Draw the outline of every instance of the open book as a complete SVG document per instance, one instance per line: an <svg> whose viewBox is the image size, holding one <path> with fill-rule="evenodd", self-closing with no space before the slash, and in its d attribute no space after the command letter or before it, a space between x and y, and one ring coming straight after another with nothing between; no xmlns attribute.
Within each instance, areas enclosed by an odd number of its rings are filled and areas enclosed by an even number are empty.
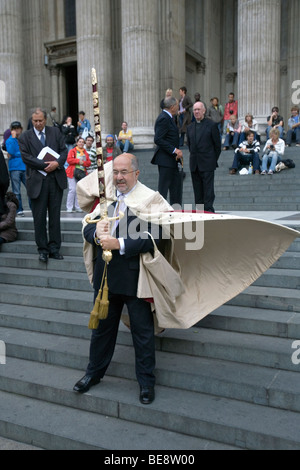
<svg viewBox="0 0 300 470"><path fill-rule="evenodd" d="M44 147L39 154L37 158L45 162L50 162L58 160L60 157L60 155L52 149L49 147ZM46 172L42 170L38 170L42 175L47 176L47 174Z"/></svg>

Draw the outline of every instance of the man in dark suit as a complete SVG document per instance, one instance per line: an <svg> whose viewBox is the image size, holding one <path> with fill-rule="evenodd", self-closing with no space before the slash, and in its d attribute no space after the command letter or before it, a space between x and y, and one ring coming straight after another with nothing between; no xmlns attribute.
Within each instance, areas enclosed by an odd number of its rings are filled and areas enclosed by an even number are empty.
<svg viewBox="0 0 300 470"><path fill-rule="evenodd" d="M214 186L214 177L215 171L218 166L218 161L221 151L221 140L217 124L205 117L206 109L203 102L196 102L193 107L195 120L187 129L187 141L190 153L190 168L196 205L204 205L204 210L208 212L214 212L213 204L215 199Z"/></svg>
<svg viewBox="0 0 300 470"><path fill-rule="evenodd" d="M61 242L60 215L63 194L63 190L67 188L67 179L64 166L67 156L67 150L64 138L57 127L50 127L46 126L47 113L39 108L37 108L32 115L33 128L22 134L19 139L19 144L22 158L26 166L26 184L28 196L31 200L35 231L35 238L38 249L40 261L46 263L49 257L60 260L64 258L60 253ZM44 161L37 158L41 151L46 146L60 155L56 161ZM47 233L47 210L49 218L49 241Z"/></svg>
<svg viewBox="0 0 300 470"><path fill-rule="evenodd" d="M158 117L155 124L155 132L154 141L157 146L151 163L157 165L159 169L159 179L158 190L162 196L167 200L168 190L170 194L170 204L182 204L182 159L183 155L181 150L179 150L179 132L174 120L174 116L178 114L178 101L175 97L165 99L164 104L165 108Z"/></svg>
<svg viewBox="0 0 300 470"><path fill-rule="evenodd" d="M125 197L134 192L139 177L138 163L136 157L130 154L123 154L115 158L113 165L113 181L117 191L118 203L113 206L115 216L120 203L120 209L125 215L120 222L109 227L109 223L106 219L98 222L96 230L94 224L87 225L84 230L84 237L92 245L97 247L97 257L94 267L94 281L95 299L99 290L105 264L102 258L102 250L111 250L113 254L112 261L110 261L107 270L109 294L109 310L107 319L100 320L98 328L92 332L89 363L84 377L74 385L74 390L80 393L85 393L94 385L98 384L103 377L111 361L114 352L122 309L126 304L129 316L136 360L136 374L140 387L140 400L142 404L150 404L154 399L154 392L155 378L154 374L155 362L155 347L153 317L150 304L142 299L137 298L137 290L139 274L139 255L153 250L153 243L150 237L139 233L140 229L139 222L136 216L127 209ZM151 227L152 236L157 240L161 237L158 227L156 233L152 232L155 228Z"/></svg>

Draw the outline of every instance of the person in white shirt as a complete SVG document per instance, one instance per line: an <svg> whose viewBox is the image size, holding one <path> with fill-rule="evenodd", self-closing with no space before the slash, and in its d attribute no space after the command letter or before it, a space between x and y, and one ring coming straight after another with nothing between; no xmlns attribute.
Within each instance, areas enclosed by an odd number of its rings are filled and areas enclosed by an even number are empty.
<svg viewBox="0 0 300 470"><path fill-rule="evenodd" d="M285 142L280 138L280 131L277 127L270 130L270 139L267 141L263 151L262 169L261 173L262 175L269 174L273 174L275 170L276 165L281 159L284 154L285 148ZM270 166L268 171L268 165Z"/></svg>

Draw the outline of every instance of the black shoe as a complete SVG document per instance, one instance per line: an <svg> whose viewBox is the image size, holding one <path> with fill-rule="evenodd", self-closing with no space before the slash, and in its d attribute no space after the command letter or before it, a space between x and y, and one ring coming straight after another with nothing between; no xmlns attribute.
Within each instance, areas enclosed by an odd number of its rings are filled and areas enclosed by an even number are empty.
<svg viewBox="0 0 300 470"><path fill-rule="evenodd" d="M150 404L154 401L155 397L155 394L154 387L141 387L140 390L140 402L145 405Z"/></svg>
<svg viewBox="0 0 300 470"><path fill-rule="evenodd" d="M88 392L91 387L100 383L100 378L87 375L85 375L81 380L76 383L73 389L75 391L82 394Z"/></svg>
<svg viewBox="0 0 300 470"><path fill-rule="evenodd" d="M44 262L42 263L47 263L48 259L48 255L45 253L40 253L39 256L39 261Z"/></svg>
<svg viewBox="0 0 300 470"><path fill-rule="evenodd" d="M54 253L52 253L49 255L49 259L50 258L57 260L62 260L65 258L58 252Z"/></svg>

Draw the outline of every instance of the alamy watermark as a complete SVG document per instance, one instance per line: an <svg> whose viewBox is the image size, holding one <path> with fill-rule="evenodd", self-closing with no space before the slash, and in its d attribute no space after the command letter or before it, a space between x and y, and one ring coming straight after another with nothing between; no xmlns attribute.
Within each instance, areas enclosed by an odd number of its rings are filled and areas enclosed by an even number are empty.
<svg viewBox="0 0 300 470"><path fill-rule="evenodd" d="M4 341L0 341L0 365L5 365L6 363L6 346Z"/></svg>
<svg viewBox="0 0 300 470"><path fill-rule="evenodd" d="M292 89L295 90L292 95L292 103L295 105L299 105L300 103L300 80L295 80L292 84Z"/></svg>
<svg viewBox="0 0 300 470"><path fill-rule="evenodd" d="M147 240L149 231L155 240L161 239L166 240L171 239L183 241L184 250L191 251L202 250L204 243L204 222L205 218L203 206L198 205L195 211L191 204L186 204L182 207L179 205L174 205L172 211L161 212L160 207L153 204L148 210L144 209L143 214L137 212L136 217L130 221L126 218L131 216L126 211L121 219L117 223L119 227L118 238L135 240L139 238ZM109 217L113 217L114 213L112 212L114 208L110 206L108 214ZM113 233L116 227L113 223L111 227Z"/></svg>
<svg viewBox="0 0 300 470"><path fill-rule="evenodd" d="M299 340L292 342L292 349L295 349L295 351L292 355L292 363L295 365L299 365L300 363L300 340Z"/></svg>

